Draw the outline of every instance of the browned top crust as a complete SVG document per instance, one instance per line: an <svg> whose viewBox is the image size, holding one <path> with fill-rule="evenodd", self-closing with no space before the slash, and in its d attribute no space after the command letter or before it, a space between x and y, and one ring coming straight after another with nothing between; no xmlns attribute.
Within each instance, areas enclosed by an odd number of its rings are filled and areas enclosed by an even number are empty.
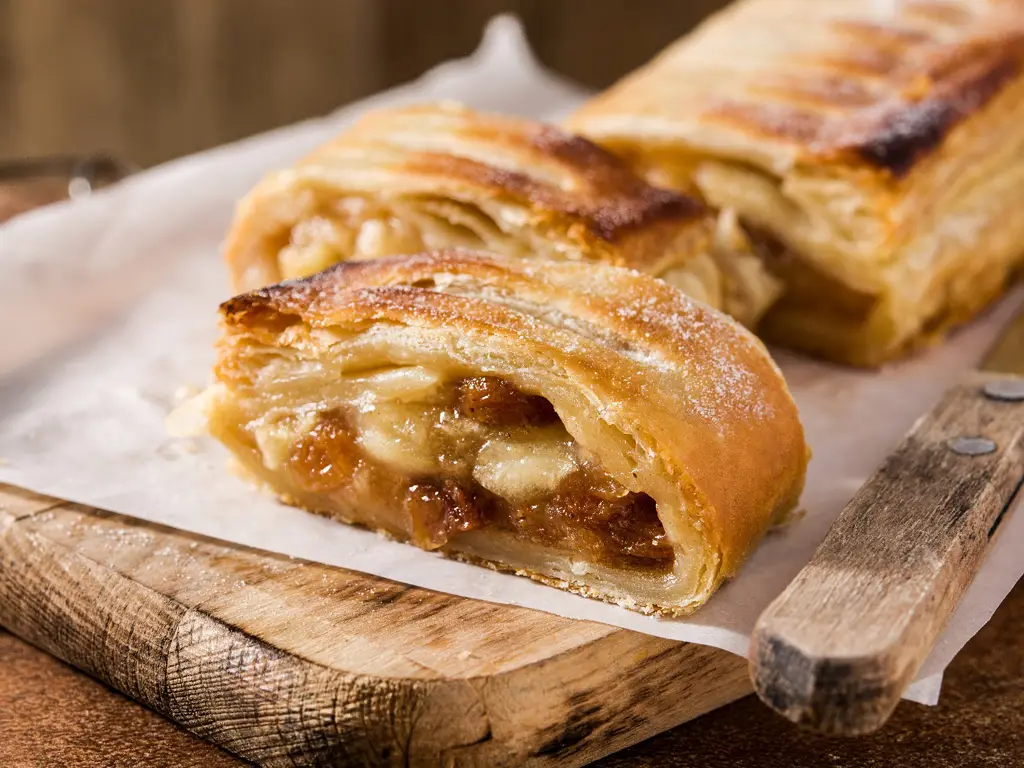
<svg viewBox="0 0 1024 768"><path fill-rule="evenodd" d="M424 242L398 248L396 235L376 256L428 247L477 246L505 254L603 262L655 272L680 265L704 252L713 229L714 218L702 204L679 193L651 186L616 156L585 139L535 121L478 112L453 104L435 104L374 111L292 166L266 176L240 203L223 251L237 292L268 285L289 276L278 259L304 223L337 221L353 241L349 246L324 244L337 261L358 257L350 249L359 243L363 215L397 231L415 231Z"/></svg>
<svg viewBox="0 0 1024 768"><path fill-rule="evenodd" d="M569 122L572 128L603 141L644 139L701 148L713 147L724 154L742 141L749 160L781 170L797 161L833 162L876 169L899 179L944 142L953 127L973 116L1021 74L1024 61L1024 2L1020 0L953 0L949 2L840 0L741 0L665 51L660 57L587 105Z"/></svg>
<svg viewBox="0 0 1024 768"><path fill-rule="evenodd" d="M613 243L624 234L661 220L687 220L703 215L703 206L691 198L646 184L619 158L588 140L543 123L500 115L482 113L451 104L438 104L371 112L348 130L301 161L296 169L311 166L331 167L358 163L358 155L365 155L367 163L380 166L383 171L407 176L408 191L429 192L434 183L443 190L461 186L516 200L521 205L576 219L597 236Z"/></svg>
<svg viewBox="0 0 1024 768"><path fill-rule="evenodd" d="M335 357L346 355L346 339L356 348L360 334L405 346L403 354L442 354L461 359L469 348L479 349L490 373L533 378L535 391L547 398L560 413L583 412L595 428L617 430L636 451L636 472L658 471L667 494L688 498L714 554L707 575L709 585L734 572L769 525L797 501L808 456L798 415L783 378L760 342L730 318L690 299L663 282L635 271L598 264L504 260L466 251L449 250L417 255L342 263L309 278L278 284L231 299L221 307L225 330L218 376L221 381L245 381L251 374L233 351L287 346L309 351L331 344Z"/></svg>

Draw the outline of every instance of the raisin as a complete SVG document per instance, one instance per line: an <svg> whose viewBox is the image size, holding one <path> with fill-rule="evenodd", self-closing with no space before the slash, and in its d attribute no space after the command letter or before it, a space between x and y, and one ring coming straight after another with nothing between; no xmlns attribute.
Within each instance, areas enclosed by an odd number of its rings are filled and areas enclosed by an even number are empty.
<svg viewBox="0 0 1024 768"><path fill-rule="evenodd" d="M416 545L429 550L437 549L447 541L444 519L444 502L441 489L429 483L420 483L409 487L404 503L405 510L409 520L411 539Z"/></svg>
<svg viewBox="0 0 1024 768"><path fill-rule="evenodd" d="M528 505L503 509L502 516L495 516L495 521L534 541L585 552L599 561L607 564L628 563L660 569L670 565L674 555L658 516L654 500L646 494L634 493L612 500L589 494L581 488L582 482L577 478L566 483L560 491L547 500Z"/></svg>
<svg viewBox="0 0 1024 768"><path fill-rule="evenodd" d="M410 520L411 536L415 544L426 549L436 549L444 545L453 534L480 528L485 524L485 504L478 494L451 479L444 479L440 484L420 483L410 486L405 501L405 508Z"/></svg>
<svg viewBox="0 0 1024 768"><path fill-rule="evenodd" d="M322 493L334 490L350 482L359 460L360 451L353 438L351 428L339 412L330 411L321 414L315 426L297 441L289 459L289 464L303 487L310 491Z"/></svg>
<svg viewBox="0 0 1024 768"><path fill-rule="evenodd" d="M480 500L472 492L453 480L447 478L443 484L443 493L445 501L446 530L449 534L467 531L482 527L485 521L485 517Z"/></svg>
<svg viewBox="0 0 1024 768"><path fill-rule="evenodd" d="M556 422L557 416L553 407L545 398L520 392L510 383L497 377L483 376L462 379L456 386L457 403L461 412L474 421L491 427L506 428L521 426L539 426Z"/></svg>

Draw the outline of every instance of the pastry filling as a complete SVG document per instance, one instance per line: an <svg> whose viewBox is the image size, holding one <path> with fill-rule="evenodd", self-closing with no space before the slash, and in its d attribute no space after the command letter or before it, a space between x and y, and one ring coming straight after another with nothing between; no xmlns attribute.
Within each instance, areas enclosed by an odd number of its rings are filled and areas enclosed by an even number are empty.
<svg viewBox="0 0 1024 768"><path fill-rule="evenodd" d="M339 407L277 417L270 414L248 425L267 469L286 470L304 505L318 507L390 510L379 526L426 549L439 549L464 533L490 526L536 544L576 553L594 563L666 573L672 570L674 553L658 517L654 500L646 494L631 492L602 470L596 459L572 439L547 399L521 392L501 378L478 376L445 380L434 371L415 367L392 369L361 377L362 395Z"/></svg>
<svg viewBox="0 0 1024 768"><path fill-rule="evenodd" d="M371 259L446 247L481 248L495 229L493 222L463 206L453 203L446 206L444 201L424 201L421 209L404 209L402 205L388 207L364 198L348 197L299 220L285 235L286 241L278 253L277 264L281 279L297 279L314 274L342 261ZM434 215L431 208L443 206L445 215Z"/></svg>
<svg viewBox="0 0 1024 768"><path fill-rule="evenodd" d="M538 232L521 231L522 224L511 211L502 211L503 221L496 221L477 208L450 200L419 198L413 206L397 200L384 205L365 198L348 197L308 213L275 241L277 280L305 278L342 261L358 261L445 248L483 249L511 258L544 257L559 260L572 257ZM655 274L699 301L727 312L751 327L779 295L779 286L757 258L732 216L719 216L710 250L695 252L685 240L666 251Z"/></svg>
<svg viewBox="0 0 1024 768"><path fill-rule="evenodd" d="M729 314L748 327L755 328L764 314L782 294L781 283L771 275L733 209L723 209L718 215L710 250L699 254L688 261L685 267L669 269L657 276L692 297Z"/></svg>

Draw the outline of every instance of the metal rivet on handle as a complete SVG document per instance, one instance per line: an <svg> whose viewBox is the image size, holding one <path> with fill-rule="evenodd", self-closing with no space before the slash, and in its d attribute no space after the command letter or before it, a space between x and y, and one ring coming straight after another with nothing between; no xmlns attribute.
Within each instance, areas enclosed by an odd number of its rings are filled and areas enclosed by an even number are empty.
<svg viewBox="0 0 1024 768"><path fill-rule="evenodd" d="M952 439L948 444L951 450L958 454L968 456L978 456L990 454L996 451L997 447L996 443L984 437L960 437Z"/></svg>
<svg viewBox="0 0 1024 768"><path fill-rule="evenodd" d="M985 384L982 389L983 394L990 399L1009 402L1024 401L1024 379L1015 379L1011 378L991 381Z"/></svg>

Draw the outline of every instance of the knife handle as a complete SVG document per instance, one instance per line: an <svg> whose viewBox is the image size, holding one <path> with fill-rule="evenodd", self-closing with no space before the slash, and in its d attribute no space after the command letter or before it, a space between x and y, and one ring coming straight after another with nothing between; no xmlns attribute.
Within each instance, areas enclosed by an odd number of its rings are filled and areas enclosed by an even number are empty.
<svg viewBox="0 0 1024 768"><path fill-rule="evenodd" d="M809 562L757 621L751 645L751 675L757 695L768 705L791 720L829 734L854 735L874 731L887 720L973 578L1002 519L1024 481L1024 378L973 373L966 382L950 391L932 412L921 419L844 509Z"/></svg>

